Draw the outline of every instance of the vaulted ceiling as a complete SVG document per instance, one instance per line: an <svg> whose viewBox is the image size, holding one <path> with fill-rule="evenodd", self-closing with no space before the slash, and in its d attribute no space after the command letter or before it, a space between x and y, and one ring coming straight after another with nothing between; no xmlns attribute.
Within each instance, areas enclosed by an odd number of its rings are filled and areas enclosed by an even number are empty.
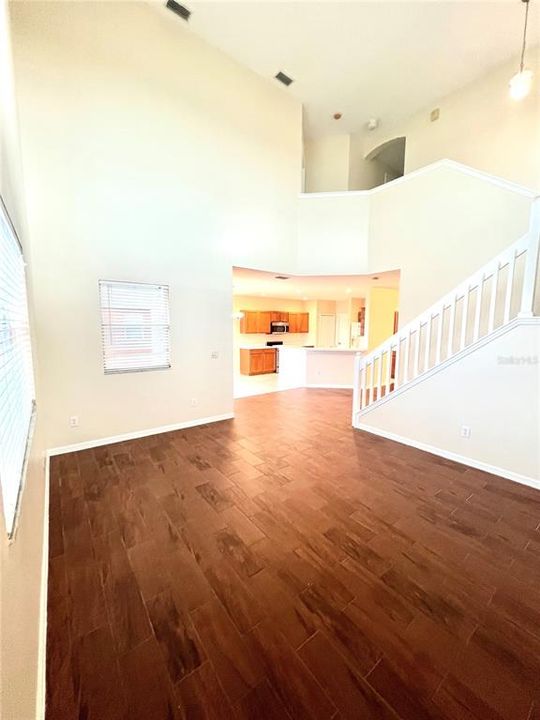
<svg viewBox="0 0 540 720"><path fill-rule="evenodd" d="M322 2L269 0L233 1L179 0L192 11L187 27L270 81L280 69L295 80L289 88L280 87L304 103L306 133L313 137L336 132L354 132L362 129L369 117L379 117L384 124L391 124L435 103L437 99L467 84L502 62L519 55L524 7L520 0L448 0L344 2L328 0ZM531 1L529 43L540 41L540 2ZM342 112L342 119L337 122L332 118L333 112ZM173 22L185 22L170 13Z"/></svg>

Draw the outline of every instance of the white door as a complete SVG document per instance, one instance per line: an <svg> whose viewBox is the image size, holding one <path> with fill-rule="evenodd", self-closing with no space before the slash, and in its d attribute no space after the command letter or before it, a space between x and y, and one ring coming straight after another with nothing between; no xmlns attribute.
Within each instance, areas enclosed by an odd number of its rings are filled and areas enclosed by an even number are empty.
<svg viewBox="0 0 540 720"><path fill-rule="evenodd" d="M350 321L348 313L337 313L336 342L338 347L349 348L350 346Z"/></svg>
<svg viewBox="0 0 540 720"><path fill-rule="evenodd" d="M333 314L320 314L318 320L318 340L317 345L320 347L335 347L336 343L336 316Z"/></svg>

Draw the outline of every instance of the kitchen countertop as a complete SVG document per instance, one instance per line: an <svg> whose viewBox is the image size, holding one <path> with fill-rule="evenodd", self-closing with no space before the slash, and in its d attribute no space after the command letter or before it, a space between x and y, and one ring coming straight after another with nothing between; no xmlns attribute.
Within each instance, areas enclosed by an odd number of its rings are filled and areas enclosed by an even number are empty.
<svg viewBox="0 0 540 720"><path fill-rule="evenodd" d="M278 348L264 345L255 345L253 346L240 346L239 349L242 350L269 350L276 349Z"/></svg>
<svg viewBox="0 0 540 720"><path fill-rule="evenodd" d="M334 347L329 348L319 347L309 347L286 345L278 346L254 345L252 346L240 346L239 350L270 350L274 349L282 351L284 350L289 351L296 351L300 350L312 352L327 352L350 353L362 352L357 349Z"/></svg>
<svg viewBox="0 0 540 720"><path fill-rule="evenodd" d="M355 349L336 347L331 348L317 347L287 346L282 346L279 350L301 350L309 352L326 352L333 353L331 352L344 353L354 353L361 352L357 349Z"/></svg>

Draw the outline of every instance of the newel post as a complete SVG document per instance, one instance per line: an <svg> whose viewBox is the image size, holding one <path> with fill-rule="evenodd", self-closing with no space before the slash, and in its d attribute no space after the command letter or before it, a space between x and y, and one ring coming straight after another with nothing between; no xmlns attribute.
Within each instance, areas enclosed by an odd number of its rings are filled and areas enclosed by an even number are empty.
<svg viewBox="0 0 540 720"><path fill-rule="evenodd" d="M532 203L528 235L529 239L526 257L522 291L521 306L517 317L532 317L534 313L534 308L535 290L538 267L540 240L540 198L536 198Z"/></svg>
<svg viewBox="0 0 540 720"><path fill-rule="evenodd" d="M357 415L360 409L361 385L361 375L362 353L356 352L354 359L354 367L353 390L352 413L352 423L353 427L356 427Z"/></svg>

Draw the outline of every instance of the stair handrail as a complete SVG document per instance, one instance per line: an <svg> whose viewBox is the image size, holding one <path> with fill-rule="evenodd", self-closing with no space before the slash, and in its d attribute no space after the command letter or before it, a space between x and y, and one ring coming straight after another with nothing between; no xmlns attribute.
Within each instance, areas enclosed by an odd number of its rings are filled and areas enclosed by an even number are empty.
<svg viewBox="0 0 540 720"><path fill-rule="evenodd" d="M455 310L457 302L464 298L462 317L466 318L462 328L458 350L464 349L466 342L468 303L470 292L482 287L484 282L508 265L509 269L504 305L503 326L509 322L511 309L514 265L516 261L523 253L527 253L524 271L518 317L532 317L534 309L535 288L540 244L540 198L536 197L531 206L530 220L528 232L510 245L428 308L367 354L357 353L355 357L353 404L353 420L360 409L381 399L383 387L385 394L417 377L419 358L419 333L426 324L429 332L425 352L427 361L431 353L431 321L438 316L442 319L445 311L450 307L450 323L448 335L448 355L453 355ZM418 333L415 349L413 376L408 378L409 348L407 344L406 366L403 382L399 383L399 352L402 342L408 343L413 333ZM492 283L488 320L488 333L494 329L497 281ZM481 297L476 301L473 334L473 343L479 339ZM438 323L435 366L441 362L442 320ZM361 384L362 378L366 380L368 367L372 367L371 394ZM383 359L386 354L386 383L382 385ZM375 364L378 363L377 382L374 382ZM392 368L396 352L396 367Z"/></svg>

